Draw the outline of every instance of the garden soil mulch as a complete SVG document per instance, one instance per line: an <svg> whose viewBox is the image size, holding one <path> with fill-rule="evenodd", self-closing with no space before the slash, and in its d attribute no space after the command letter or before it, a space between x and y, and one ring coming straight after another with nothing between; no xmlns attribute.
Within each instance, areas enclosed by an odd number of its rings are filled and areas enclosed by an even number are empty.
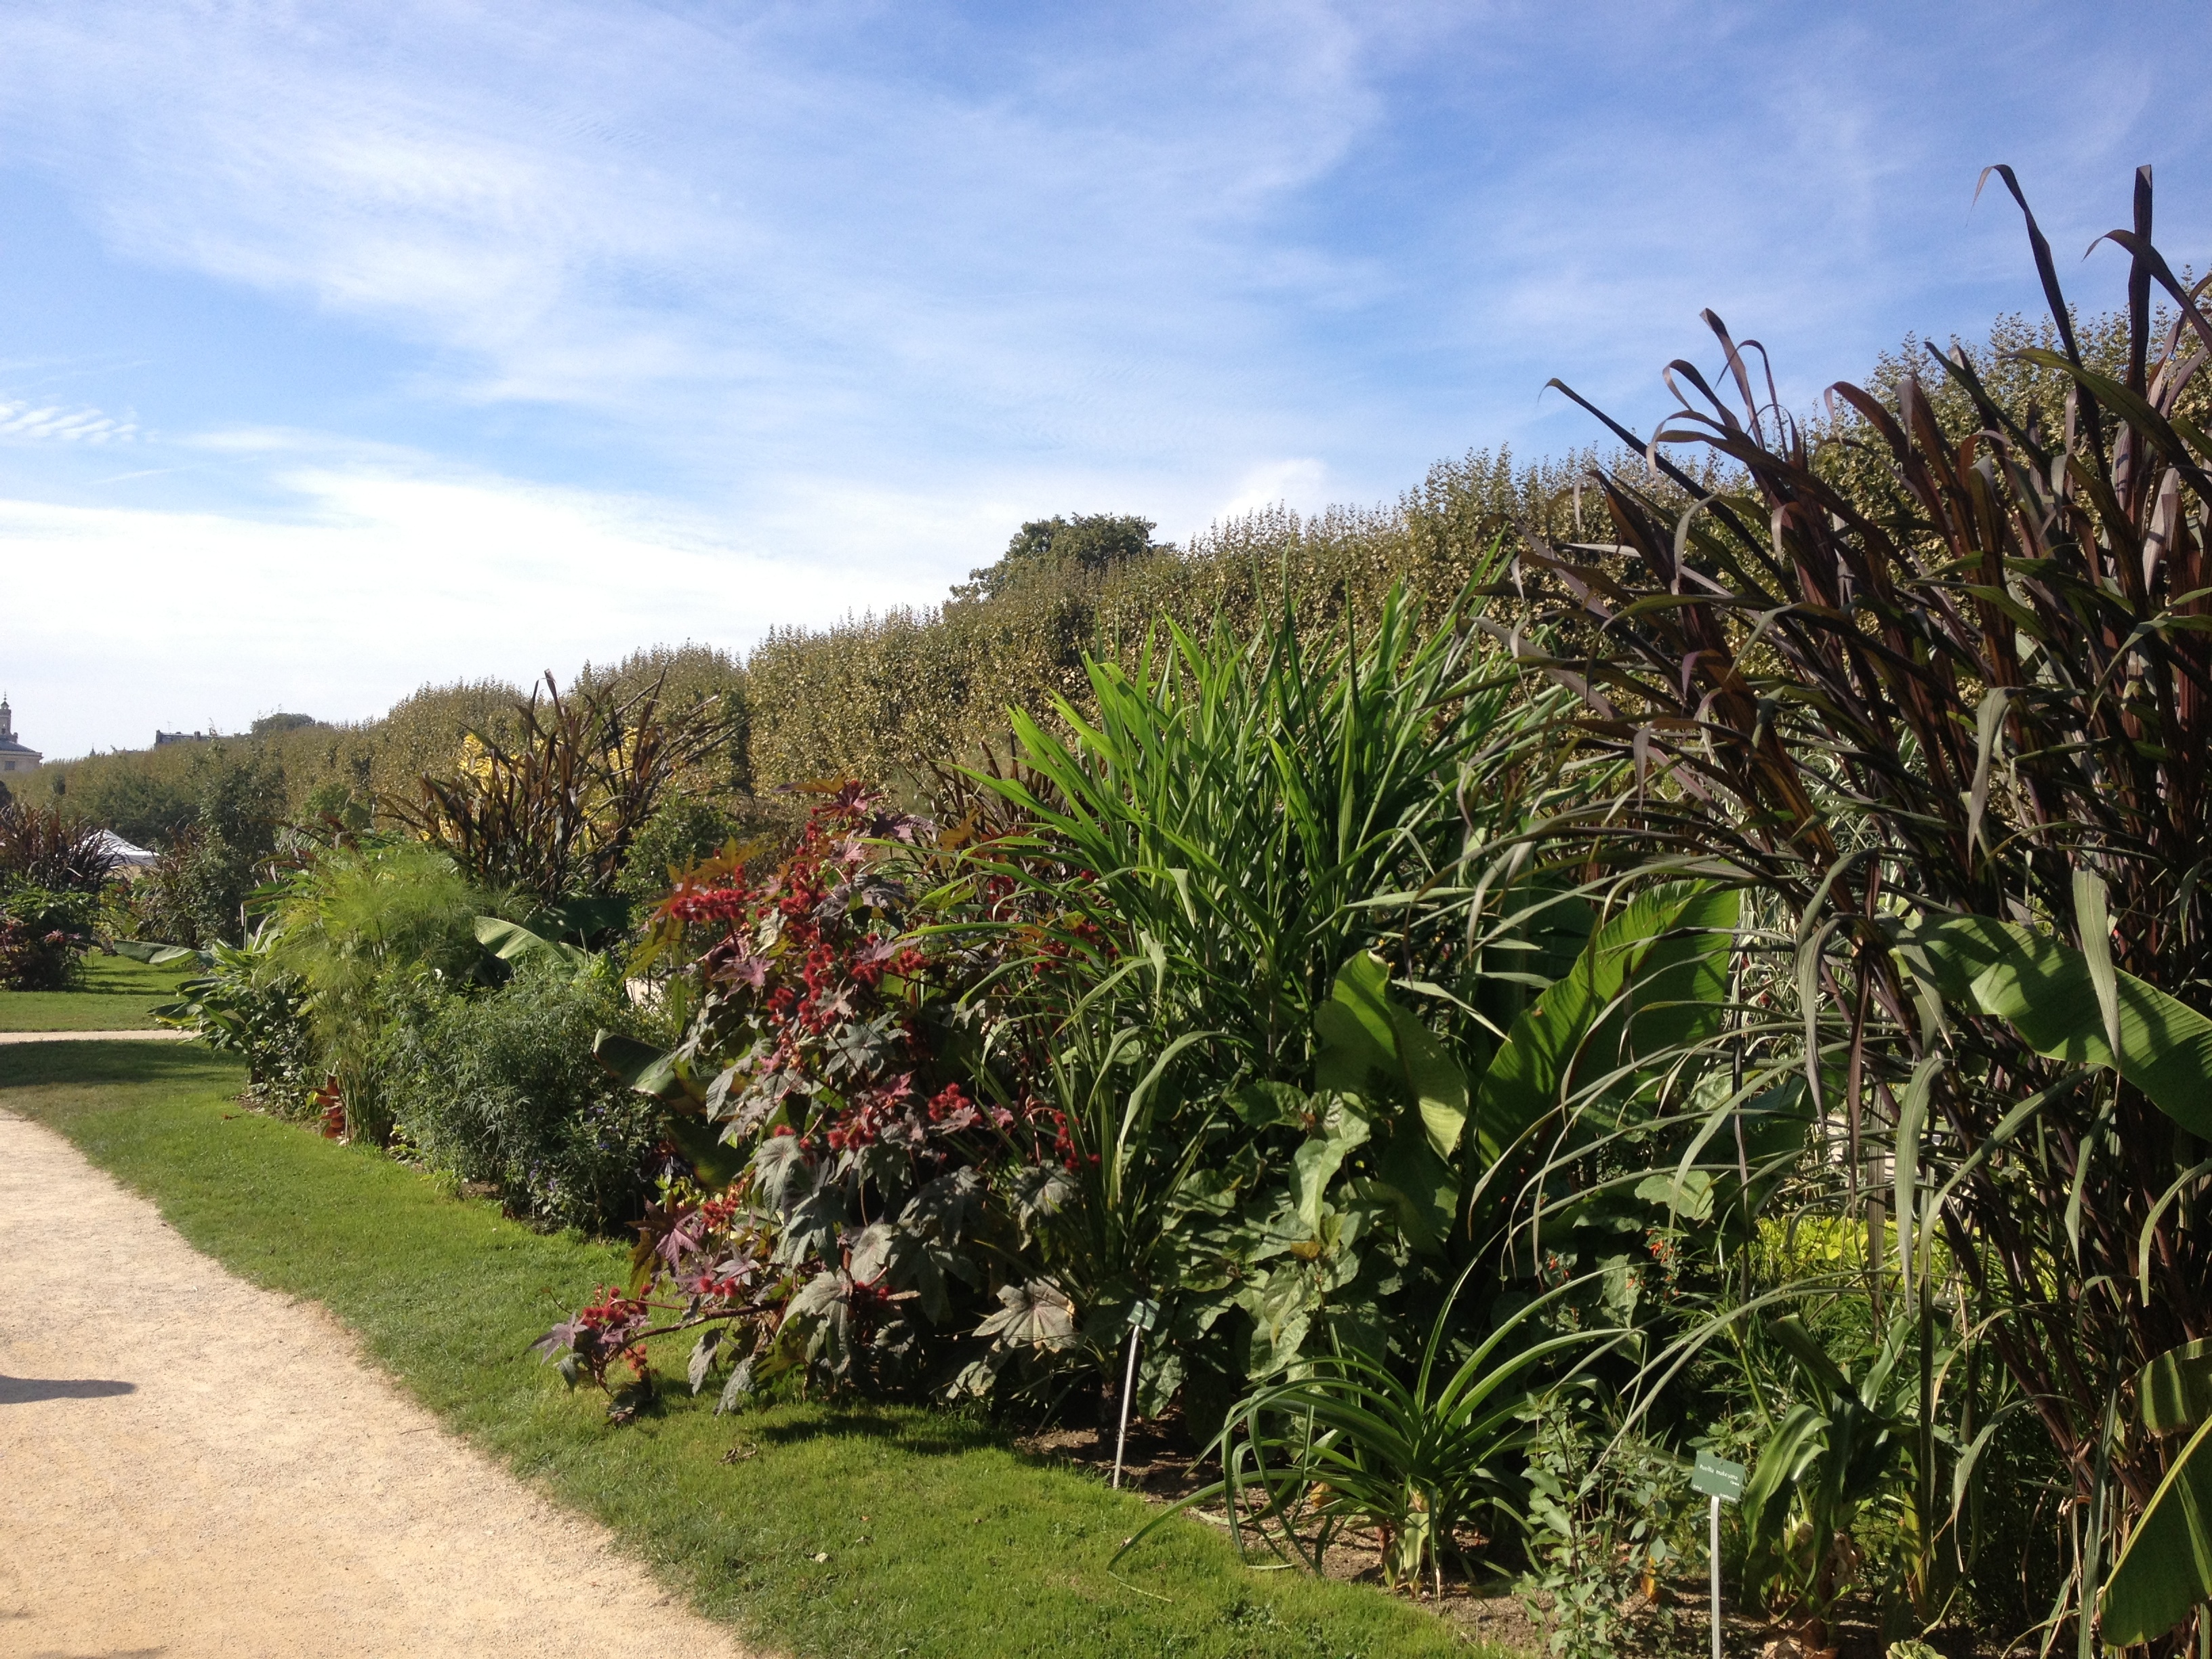
<svg viewBox="0 0 2212 1659"><path fill-rule="evenodd" d="M563 1512L447 1431L362 1358L352 1337L318 1307L246 1285L191 1249L158 1214L47 1129L0 1113L0 1651L30 1656L361 1656L364 1658L587 1655L595 1659L744 1659L729 1632L688 1611L591 1522Z"/></svg>

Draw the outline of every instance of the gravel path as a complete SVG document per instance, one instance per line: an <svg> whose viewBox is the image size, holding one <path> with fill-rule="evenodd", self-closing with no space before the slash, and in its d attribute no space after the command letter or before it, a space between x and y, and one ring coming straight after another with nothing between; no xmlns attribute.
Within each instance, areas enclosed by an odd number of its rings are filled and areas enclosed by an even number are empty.
<svg viewBox="0 0 2212 1659"><path fill-rule="evenodd" d="M162 1041L189 1041L194 1034L186 1030L169 1029L134 1029L114 1030L0 1031L0 1044L58 1042Z"/></svg>
<svg viewBox="0 0 2212 1659"><path fill-rule="evenodd" d="M49 1130L0 1111L0 1653L31 1659L318 1659L576 1655L577 1659L744 1659L726 1631L691 1613L611 1546L602 1528L560 1510L446 1431L361 1358L349 1335L318 1307L248 1285L194 1250L156 1214Z"/></svg>

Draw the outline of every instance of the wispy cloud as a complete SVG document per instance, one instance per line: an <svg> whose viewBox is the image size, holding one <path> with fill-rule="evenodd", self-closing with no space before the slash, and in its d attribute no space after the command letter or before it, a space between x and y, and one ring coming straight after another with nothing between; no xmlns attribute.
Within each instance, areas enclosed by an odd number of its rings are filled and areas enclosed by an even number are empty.
<svg viewBox="0 0 2212 1659"><path fill-rule="evenodd" d="M108 415L94 407L71 408L0 398L0 438L43 440L94 445L129 441L138 434L136 422Z"/></svg>
<svg viewBox="0 0 2212 1659"><path fill-rule="evenodd" d="M142 366L70 387L17 377L0 422L2 519L31 548L94 555L150 593L196 586L167 632L150 604L116 635L149 665L134 694L166 696L168 674L261 708L273 697L364 713L394 678L538 667L686 633L740 641L766 625L933 598L1027 518L1066 510L1140 511L1179 537L1229 509L1389 498L1438 455L1509 440L1525 453L1588 442L1589 422L1541 386L1556 374L1634 420L1655 412L1660 363L1710 351L1698 307L1766 341L1796 400L1915 328L1939 334L2035 301L2009 206L1967 199L1984 162L2018 162L2060 246L2079 247L2118 216L2132 163L2162 165L2161 240L2201 264L2212 238L2212 118L2190 54L2143 50L2202 27L2190 0L2148 0L2121 26L2063 3L1809 9L1728 0L1488 1L1471 7L1299 0L1024 9L857 0L543 0L536 5L20 1L0 10L0 179L35 178L97 244L80 271L0 248L0 305L29 315L128 270L166 322L102 351ZM67 594L34 592L31 633L65 634ZM196 330L201 374L159 375ZM130 439L134 469L70 459Z"/></svg>

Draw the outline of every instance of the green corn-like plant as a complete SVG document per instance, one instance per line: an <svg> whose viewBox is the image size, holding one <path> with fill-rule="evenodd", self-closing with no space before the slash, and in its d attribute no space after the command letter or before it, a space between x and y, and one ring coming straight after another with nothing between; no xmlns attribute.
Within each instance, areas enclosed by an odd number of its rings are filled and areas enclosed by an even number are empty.
<svg viewBox="0 0 2212 1659"><path fill-rule="evenodd" d="M1364 638L1349 622L1340 641L1311 653L1289 617L1244 643L1220 627L1204 639L1170 623L1144 647L1131 670L1094 658L1087 665L1094 715L1057 700L1058 732L1017 710L1012 717L1024 769L1009 776L976 775L1036 827L1005 847L1050 860L1006 861L1003 875L1047 891L1050 902L1090 926L1068 939L1103 974L1109 948L1150 959L1162 1029L1222 1032L1223 1072L1295 1080L1308 1069L1314 1016L1346 961L1372 945L1398 962L1445 965L1455 942L1453 908L1431 893L1465 884L1464 859L1501 830L1519 830L1546 774L1542 747L1563 696L1522 694L1518 676L1453 609L1426 630L1411 599L1394 590Z"/></svg>

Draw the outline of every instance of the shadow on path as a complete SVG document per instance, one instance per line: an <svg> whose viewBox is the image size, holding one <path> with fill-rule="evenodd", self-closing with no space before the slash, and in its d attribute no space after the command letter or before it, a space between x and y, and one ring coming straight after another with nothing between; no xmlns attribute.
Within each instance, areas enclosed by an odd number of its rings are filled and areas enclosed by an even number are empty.
<svg viewBox="0 0 2212 1659"><path fill-rule="evenodd" d="M137 1384L125 1381L94 1379L52 1379L11 1377L0 1373L0 1405L16 1404L64 1398L94 1398L136 1393Z"/></svg>

